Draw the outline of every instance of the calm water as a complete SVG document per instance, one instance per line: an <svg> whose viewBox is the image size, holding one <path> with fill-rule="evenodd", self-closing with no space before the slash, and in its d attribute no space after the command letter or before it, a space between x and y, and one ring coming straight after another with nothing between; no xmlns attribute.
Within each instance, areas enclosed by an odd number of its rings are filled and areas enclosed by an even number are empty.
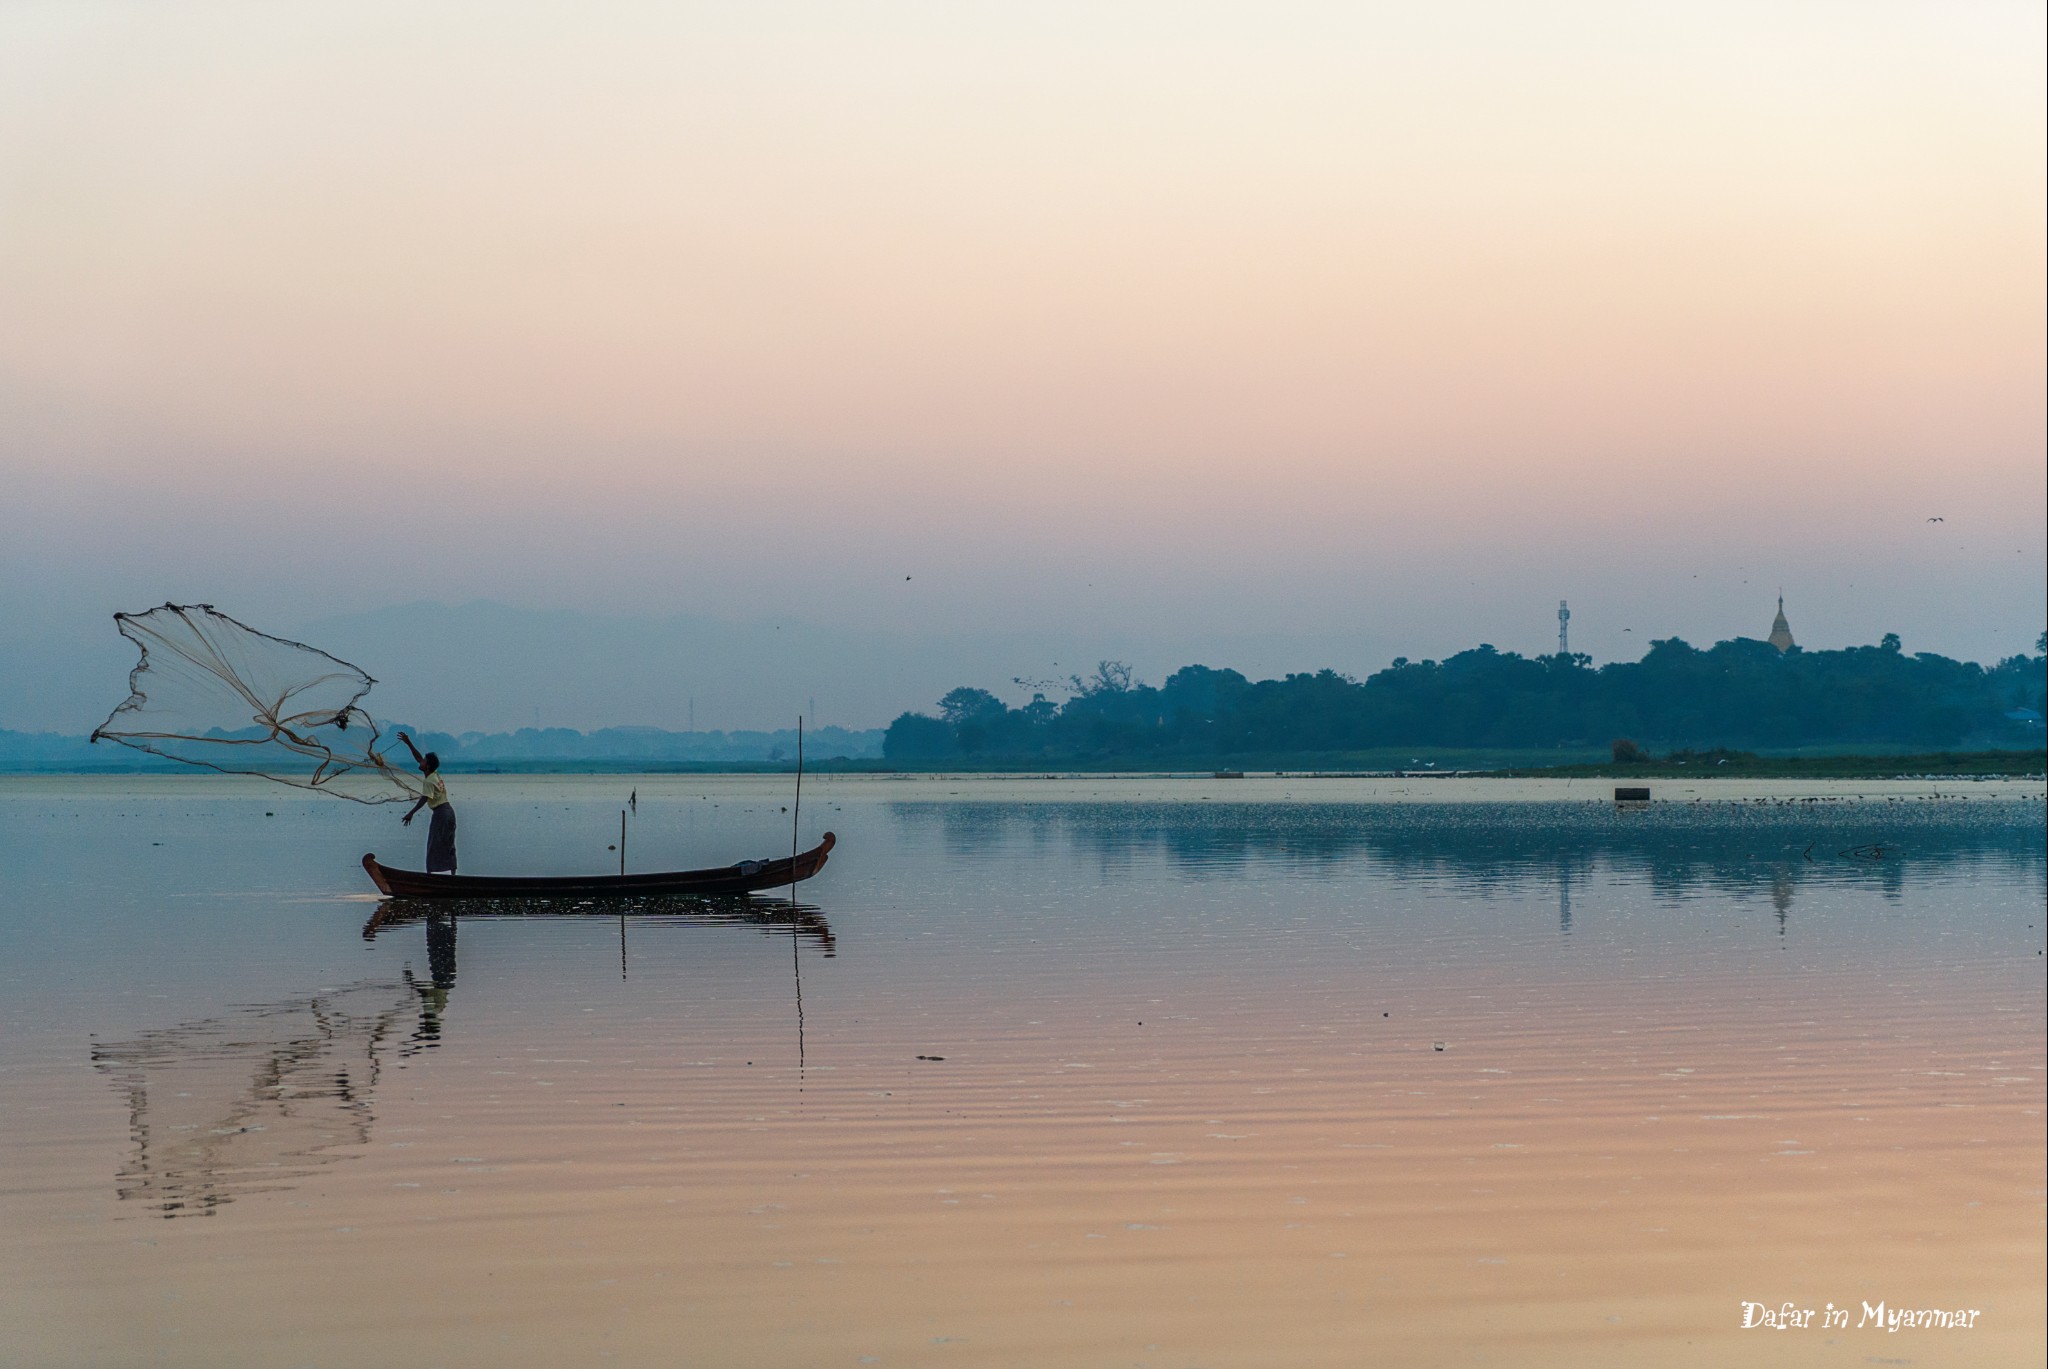
<svg viewBox="0 0 2048 1369"><path fill-rule="evenodd" d="M801 902L643 905L632 912L465 907L451 920L370 897L359 855L416 867L425 824L249 781L156 781L0 780L0 1362L39 1365L828 1365L2039 1364L2044 1354L2044 819L2039 787L1962 786L1962 800L1902 786L1858 800L1660 803L1640 811L1464 781L1401 794L1324 782L808 782L803 844L830 827L840 846ZM627 858L639 870L787 854L786 780L458 779L464 869L548 873L607 869L626 790L639 789ZM1850 1309L1849 1327L1741 1330L1743 1301ZM1864 1304L1981 1311L1972 1330L1857 1328Z"/></svg>

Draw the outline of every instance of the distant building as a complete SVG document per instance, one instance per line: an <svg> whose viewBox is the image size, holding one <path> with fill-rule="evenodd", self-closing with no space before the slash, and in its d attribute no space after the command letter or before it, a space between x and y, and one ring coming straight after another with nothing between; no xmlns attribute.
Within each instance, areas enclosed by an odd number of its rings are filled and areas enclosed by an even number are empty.
<svg viewBox="0 0 2048 1369"><path fill-rule="evenodd" d="M1777 613L1767 641L1782 653L1791 649L1795 644L1784 610L1782 593L1778 599Z"/></svg>

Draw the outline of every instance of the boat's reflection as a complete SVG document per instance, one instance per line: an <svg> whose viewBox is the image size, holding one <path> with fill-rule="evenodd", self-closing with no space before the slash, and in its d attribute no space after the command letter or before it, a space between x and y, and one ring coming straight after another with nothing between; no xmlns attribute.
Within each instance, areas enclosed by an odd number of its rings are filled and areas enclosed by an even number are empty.
<svg viewBox="0 0 2048 1369"><path fill-rule="evenodd" d="M384 900L362 931L365 938L424 923L428 974L423 980L408 967L395 979L366 980L147 1031L129 1040L94 1044L91 1060L127 1099L133 1151L116 1176L117 1193L166 1218L210 1215L239 1196L291 1188L318 1167L355 1154L370 1141L375 1091L383 1069L439 1044L457 973L457 934L462 920L578 916L618 920L625 970L628 925L747 926L791 941L801 1059L801 965L795 949L808 942L830 957L837 949L831 928L820 908L788 901L743 896L712 899L656 897L628 900Z"/></svg>
<svg viewBox="0 0 2048 1369"><path fill-rule="evenodd" d="M836 954L836 943L831 926L819 906L747 895L708 897L649 895L626 898L548 898L383 899L362 930L367 941L398 927L428 923L431 965L436 927L446 923L447 949L452 975L453 925L462 920L578 917L619 920L623 925L752 926L764 935L793 935L812 941L827 958Z"/></svg>

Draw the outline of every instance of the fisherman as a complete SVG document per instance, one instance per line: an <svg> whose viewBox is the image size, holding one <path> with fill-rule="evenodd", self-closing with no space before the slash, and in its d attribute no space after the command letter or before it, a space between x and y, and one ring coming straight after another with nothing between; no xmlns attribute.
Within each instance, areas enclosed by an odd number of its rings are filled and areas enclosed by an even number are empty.
<svg viewBox="0 0 2048 1369"><path fill-rule="evenodd" d="M427 846L426 869L428 873L457 873L457 861L455 844L457 823L455 811L449 799L445 780L439 775L440 762L437 752L421 753L409 735L400 731L399 736L421 769L423 794L401 820L408 827L422 806L430 808L430 823Z"/></svg>

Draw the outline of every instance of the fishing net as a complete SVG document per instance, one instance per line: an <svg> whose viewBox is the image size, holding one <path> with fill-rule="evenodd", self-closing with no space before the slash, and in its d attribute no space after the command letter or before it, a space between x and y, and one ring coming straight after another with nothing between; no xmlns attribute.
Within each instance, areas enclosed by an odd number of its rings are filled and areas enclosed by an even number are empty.
<svg viewBox="0 0 2048 1369"><path fill-rule="evenodd" d="M410 760L408 752L387 760L379 727L359 703L376 681L359 668L312 647L259 632L207 605L165 605L141 614L116 613L117 629L140 648L141 658L129 677L130 695L93 734L94 743L104 739L175 760L228 773L250 774L364 803L403 801L421 796L421 776L398 766Z"/></svg>

